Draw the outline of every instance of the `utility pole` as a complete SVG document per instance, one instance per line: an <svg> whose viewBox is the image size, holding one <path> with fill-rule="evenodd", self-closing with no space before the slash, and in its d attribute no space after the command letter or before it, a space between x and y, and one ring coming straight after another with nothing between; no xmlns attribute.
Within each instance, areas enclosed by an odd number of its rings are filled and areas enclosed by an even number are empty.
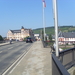
<svg viewBox="0 0 75 75"><path fill-rule="evenodd" d="M58 43L58 21L57 8L57 0L53 0L53 9L54 19L55 31L55 38L56 50L56 56L59 56L59 52Z"/></svg>

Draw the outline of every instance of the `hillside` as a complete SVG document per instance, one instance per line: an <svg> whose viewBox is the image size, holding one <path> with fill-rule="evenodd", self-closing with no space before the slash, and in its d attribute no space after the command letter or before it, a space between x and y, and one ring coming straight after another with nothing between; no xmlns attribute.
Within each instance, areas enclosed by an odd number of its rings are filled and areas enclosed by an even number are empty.
<svg viewBox="0 0 75 75"><path fill-rule="evenodd" d="M75 32L75 26L62 26L58 27L59 32L61 30L63 32ZM46 30L46 34L50 35L51 33L51 35L54 34L55 30L54 31L54 27L46 27L45 30ZM43 32L43 28L37 28L39 29L35 29L32 31L36 34L40 34L41 32L42 30Z"/></svg>

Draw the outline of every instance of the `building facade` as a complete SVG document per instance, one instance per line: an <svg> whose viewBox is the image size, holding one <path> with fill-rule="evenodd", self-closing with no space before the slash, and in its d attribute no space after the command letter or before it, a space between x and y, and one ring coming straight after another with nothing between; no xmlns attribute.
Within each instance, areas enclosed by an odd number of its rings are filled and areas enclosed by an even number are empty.
<svg viewBox="0 0 75 75"><path fill-rule="evenodd" d="M75 43L75 32L60 32L58 37L60 37L58 39L60 44L68 44L66 43L71 44Z"/></svg>
<svg viewBox="0 0 75 75"><path fill-rule="evenodd" d="M75 44L75 32L62 32L60 31L58 35L58 43L61 44ZM52 40L56 41L55 40L55 35L52 35Z"/></svg>
<svg viewBox="0 0 75 75"><path fill-rule="evenodd" d="M11 40L11 39L15 40L19 40L19 41L24 39L24 38L28 36L33 37L34 37L33 31L30 29L25 29L22 25L22 28L18 30L9 30L7 34L7 39Z"/></svg>

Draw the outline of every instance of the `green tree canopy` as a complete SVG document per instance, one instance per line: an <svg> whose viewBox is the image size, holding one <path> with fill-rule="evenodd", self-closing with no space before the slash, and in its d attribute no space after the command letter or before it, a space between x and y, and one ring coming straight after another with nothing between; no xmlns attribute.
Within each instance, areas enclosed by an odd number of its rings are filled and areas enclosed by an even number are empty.
<svg viewBox="0 0 75 75"><path fill-rule="evenodd" d="M3 41L3 38L0 34L0 41Z"/></svg>

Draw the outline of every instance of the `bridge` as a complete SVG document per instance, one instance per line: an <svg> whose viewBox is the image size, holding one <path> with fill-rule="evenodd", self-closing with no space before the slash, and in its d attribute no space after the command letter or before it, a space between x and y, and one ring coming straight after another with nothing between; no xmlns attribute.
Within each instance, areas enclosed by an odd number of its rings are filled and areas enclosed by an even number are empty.
<svg viewBox="0 0 75 75"><path fill-rule="evenodd" d="M59 57L56 57L55 52L56 51L51 52L51 48L48 46L49 47L43 46L43 45L42 41L37 41L33 43L31 47L26 54L22 55L24 56L15 64L14 62L6 71L4 71L2 75L74 75L74 70L75 70L74 66L75 62L75 48L73 48L63 51L59 53Z"/></svg>

